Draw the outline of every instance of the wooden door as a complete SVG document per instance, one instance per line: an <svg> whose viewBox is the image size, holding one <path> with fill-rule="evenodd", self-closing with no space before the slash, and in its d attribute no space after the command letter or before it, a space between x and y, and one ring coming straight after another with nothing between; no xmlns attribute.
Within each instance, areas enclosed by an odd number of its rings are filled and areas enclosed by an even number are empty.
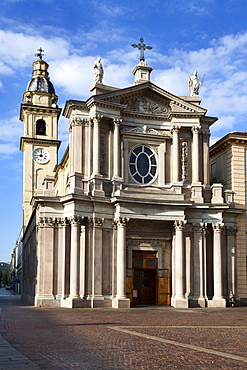
<svg viewBox="0 0 247 370"><path fill-rule="evenodd" d="M136 305L154 305L156 302L156 270L152 269L134 269L133 294L133 304Z"/></svg>

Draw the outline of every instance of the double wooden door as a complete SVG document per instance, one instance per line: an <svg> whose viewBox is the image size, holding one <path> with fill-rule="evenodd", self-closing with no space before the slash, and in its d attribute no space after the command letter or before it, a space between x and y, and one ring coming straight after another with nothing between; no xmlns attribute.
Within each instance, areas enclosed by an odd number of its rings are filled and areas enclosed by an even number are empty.
<svg viewBox="0 0 247 370"><path fill-rule="evenodd" d="M132 305L170 305L170 291L170 274L169 269L158 269L158 263L157 252L153 251L139 251L133 251L132 260L132 270L130 274L129 271L126 280L126 290L127 296L130 300Z"/></svg>

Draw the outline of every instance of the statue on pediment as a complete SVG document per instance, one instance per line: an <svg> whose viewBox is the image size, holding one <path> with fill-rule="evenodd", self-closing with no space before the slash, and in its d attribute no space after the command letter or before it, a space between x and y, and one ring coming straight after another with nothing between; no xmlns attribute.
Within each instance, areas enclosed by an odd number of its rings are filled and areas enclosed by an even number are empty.
<svg viewBox="0 0 247 370"><path fill-rule="evenodd" d="M190 96L199 96L199 89L202 84L199 79L197 75L197 71L195 71L193 76L189 76L188 83L188 87L190 94Z"/></svg>
<svg viewBox="0 0 247 370"><path fill-rule="evenodd" d="M96 61L94 63L94 83L102 83L103 77L104 72L103 67L101 63L101 59L99 56Z"/></svg>

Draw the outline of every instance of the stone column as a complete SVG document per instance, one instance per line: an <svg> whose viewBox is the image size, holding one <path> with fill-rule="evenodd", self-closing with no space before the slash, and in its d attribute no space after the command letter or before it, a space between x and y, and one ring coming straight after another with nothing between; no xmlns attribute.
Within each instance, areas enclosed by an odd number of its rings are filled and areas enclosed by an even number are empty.
<svg viewBox="0 0 247 370"><path fill-rule="evenodd" d="M217 223L212 225L213 227L213 265L214 283L214 287L213 306L225 307L225 299L223 298L222 265L222 244L221 240L222 236L222 232L224 225L221 223Z"/></svg>
<svg viewBox="0 0 247 370"><path fill-rule="evenodd" d="M113 301L113 308L128 308L130 305L130 301L126 297L126 225L129 219L126 218L120 217L114 220L115 225L117 225L117 250L116 254L117 264L116 270L117 269L116 275L117 285L117 294Z"/></svg>
<svg viewBox="0 0 247 370"><path fill-rule="evenodd" d="M194 291L192 305L197 306L206 307L206 303L205 278L206 278L205 273L206 268L204 259L205 257L204 232L205 234L205 224L201 223L193 224L192 227L194 237L193 239L194 261Z"/></svg>
<svg viewBox="0 0 247 370"><path fill-rule="evenodd" d="M44 266L44 263L43 254L41 253L42 249L43 234L42 231L43 222L43 218L38 218L36 227L37 233L37 245L36 249L37 257L37 280L36 289L35 302L35 306L38 306L37 301L43 294L43 276L44 270L43 272L42 266ZM25 293L27 292L23 292L21 293Z"/></svg>
<svg viewBox="0 0 247 370"><path fill-rule="evenodd" d="M179 132L180 126L173 126L172 128L173 140L172 159L172 181L175 182L179 182L180 161L179 148Z"/></svg>
<svg viewBox="0 0 247 370"><path fill-rule="evenodd" d="M174 307L188 307L188 301L185 297L185 282L184 259L184 237L183 232L185 224L184 221L175 221L174 225L175 229L175 239L174 252L175 256L174 261L175 266L174 267L174 285L175 293L172 298L171 303Z"/></svg>
<svg viewBox="0 0 247 370"><path fill-rule="evenodd" d="M62 252L61 264L62 264L61 268L62 272L61 283L62 286L61 291L61 298L64 299L68 297L69 288L68 285L69 281L69 277L68 254L68 243L69 229L70 223L69 225L69 221L66 217L62 220L63 234L62 247L61 254Z"/></svg>
<svg viewBox="0 0 247 370"><path fill-rule="evenodd" d="M113 177L120 177L120 132L119 128L120 126L121 120L117 119L114 119L113 122L114 127L113 140Z"/></svg>
<svg viewBox="0 0 247 370"><path fill-rule="evenodd" d="M74 299L79 298L79 259L80 237L80 232L81 218L77 216L74 216L70 218L71 226L71 243L70 264L70 292L69 299Z"/></svg>
<svg viewBox="0 0 247 370"><path fill-rule="evenodd" d="M236 277L237 279L236 268L236 238L237 228L235 227L227 227L226 232L227 230L227 256L228 276L228 290L234 292L234 293L236 297L238 293L237 290L237 284Z"/></svg>
<svg viewBox="0 0 247 370"><path fill-rule="evenodd" d="M91 154L92 150L91 145L92 136L91 138L92 132L92 123L90 120L87 127L88 131L87 138L87 153L88 151L87 160L87 174L89 178L91 174Z"/></svg>
<svg viewBox="0 0 247 370"><path fill-rule="evenodd" d="M209 142L210 134L209 130L204 130L203 132L202 130L203 144L203 181L204 185L209 185L210 183L210 173L209 154Z"/></svg>
<svg viewBox="0 0 247 370"><path fill-rule="evenodd" d="M105 195L103 188L103 177L100 173L100 121L102 118L102 116L96 115L93 119L93 123L94 127L93 132L93 146L92 150L93 156L93 172L90 181L90 186L91 192L93 196L99 196L101 197Z"/></svg>
<svg viewBox="0 0 247 370"><path fill-rule="evenodd" d="M200 181L199 176L199 165L200 161L199 154L199 133L200 127L196 126L194 126L191 128L193 135L193 142L192 161L192 181L193 183L197 183Z"/></svg>
<svg viewBox="0 0 247 370"><path fill-rule="evenodd" d="M86 275L85 266L86 268L85 259L86 254L85 251L86 233L85 225L81 225L80 236L80 293L79 291L80 297L82 297L83 298L85 294L85 273Z"/></svg>
<svg viewBox="0 0 247 370"><path fill-rule="evenodd" d="M83 144L85 132L85 126L89 121L85 119L80 117L74 117L70 122L69 130L71 134L70 135L70 192L83 194L84 190L83 184L84 166L84 157L83 152L84 146Z"/></svg>
<svg viewBox="0 0 247 370"><path fill-rule="evenodd" d="M93 119L93 123L94 127L93 132L93 174L97 174L96 175L100 174L100 121L101 117L97 115Z"/></svg>

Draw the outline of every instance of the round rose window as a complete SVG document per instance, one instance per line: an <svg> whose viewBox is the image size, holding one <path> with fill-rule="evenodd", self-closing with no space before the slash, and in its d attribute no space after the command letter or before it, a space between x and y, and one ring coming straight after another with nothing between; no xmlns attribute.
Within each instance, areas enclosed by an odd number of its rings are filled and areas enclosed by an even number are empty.
<svg viewBox="0 0 247 370"><path fill-rule="evenodd" d="M147 184L153 181L156 175L157 171L157 163L155 155L153 151L149 147L142 145L144 146L139 146L134 148L131 152L129 162L129 169L131 174L135 181L141 184Z"/></svg>

